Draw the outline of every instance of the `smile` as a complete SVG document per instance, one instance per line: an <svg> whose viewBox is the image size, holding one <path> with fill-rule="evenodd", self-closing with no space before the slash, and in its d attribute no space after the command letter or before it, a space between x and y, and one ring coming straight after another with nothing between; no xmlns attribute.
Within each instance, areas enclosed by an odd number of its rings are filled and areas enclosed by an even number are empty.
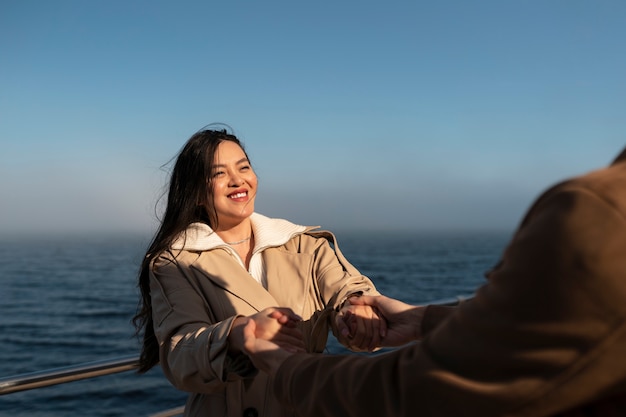
<svg viewBox="0 0 626 417"><path fill-rule="evenodd" d="M232 194L228 196L230 199L234 199L243 198L247 196L247 192L241 192L233 194Z"/></svg>

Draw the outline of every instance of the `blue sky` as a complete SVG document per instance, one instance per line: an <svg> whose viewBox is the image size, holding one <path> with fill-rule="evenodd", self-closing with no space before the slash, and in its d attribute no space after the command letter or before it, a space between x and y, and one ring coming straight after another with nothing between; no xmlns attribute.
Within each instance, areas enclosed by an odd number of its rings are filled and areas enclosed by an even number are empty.
<svg viewBox="0 0 626 417"><path fill-rule="evenodd" d="M0 234L27 232L31 233L129 231L152 232L156 226L154 207L168 176L159 168L174 156L190 135L209 122L227 122L246 145L260 180L257 212L332 229L426 229L513 230L530 203L548 184L607 164L626 145L626 3L619 1L325 1L309 2L287 1L108 1L104 2L1 0L0 11Z"/></svg>

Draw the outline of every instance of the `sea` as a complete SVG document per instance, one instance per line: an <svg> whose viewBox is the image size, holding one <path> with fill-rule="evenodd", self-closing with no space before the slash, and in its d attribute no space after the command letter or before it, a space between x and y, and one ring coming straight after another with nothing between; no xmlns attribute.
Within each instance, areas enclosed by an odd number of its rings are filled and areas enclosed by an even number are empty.
<svg viewBox="0 0 626 417"><path fill-rule="evenodd" d="M139 355L140 343L134 332L131 320L136 311L139 295L136 285L138 266L151 236L113 234L97 236L0 237L0 379L24 374L104 360ZM418 304L470 296L485 282L484 273L497 263L511 234L504 232L394 232L380 233L348 232L336 233L341 251L363 274L371 278L381 293L411 303ZM24 417L77 416L148 416L184 405L187 394L171 387L158 366L142 376L131 371L0 396L0 416ZM329 354L349 353L330 335L327 350Z"/></svg>

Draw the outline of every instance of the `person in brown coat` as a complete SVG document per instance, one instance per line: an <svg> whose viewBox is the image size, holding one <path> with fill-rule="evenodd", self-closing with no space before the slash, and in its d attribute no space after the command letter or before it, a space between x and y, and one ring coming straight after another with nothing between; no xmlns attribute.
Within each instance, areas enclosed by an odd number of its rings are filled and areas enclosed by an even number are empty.
<svg viewBox="0 0 626 417"><path fill-rule="evenodd" d="M374 306L388 322L388 328L382 340L384 345L395 346L417 340L421 341L390 352L368 357L352 355L328 356L288 353L267 341L256 339L252 333L254 322L244 328L245 350L258 368L275 376L274 393L281 402L303 416L524 416L626 416L626 148L610 166L555 185L542 194L529 210L495 268L487 274L488 280L471 299L453 308L434 306L412 306L381 296L362 296L351 303Z"/></svg>

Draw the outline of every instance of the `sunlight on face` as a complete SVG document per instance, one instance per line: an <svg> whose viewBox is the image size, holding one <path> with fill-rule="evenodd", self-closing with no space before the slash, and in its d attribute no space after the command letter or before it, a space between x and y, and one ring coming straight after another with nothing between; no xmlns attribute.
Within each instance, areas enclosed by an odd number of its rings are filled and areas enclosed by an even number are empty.
<svg viewBox="0 0 626 417"><path fill-rule="evenodd" d="M257 178L242 148L234 142L224 140L218 147L215 156L212 178L213 201L218 218L219 229L226 229L235 226L248 218L254 211L254 201L257 190Z"/></svg>

